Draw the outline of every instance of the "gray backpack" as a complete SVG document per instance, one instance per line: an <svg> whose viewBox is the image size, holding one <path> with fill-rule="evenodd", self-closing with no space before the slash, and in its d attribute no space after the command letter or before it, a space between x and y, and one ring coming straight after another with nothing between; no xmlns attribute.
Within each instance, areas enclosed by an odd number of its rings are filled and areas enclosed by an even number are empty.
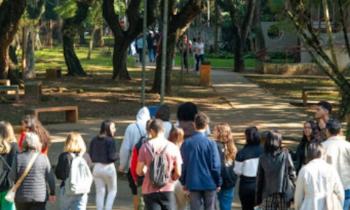
<svg viewBox="0 0 350 210"><path fill-rule="evenodd" d="M170 178L167 172L169 169L169 163L165 153L166 150L168 145L167 145L159 152L155 152L153 148L149 145L151 144L145 143L146 147L152 157L152 160L149 168L150 180L152 184L155 188L161 188L168 183L169 178Z"/></svg>

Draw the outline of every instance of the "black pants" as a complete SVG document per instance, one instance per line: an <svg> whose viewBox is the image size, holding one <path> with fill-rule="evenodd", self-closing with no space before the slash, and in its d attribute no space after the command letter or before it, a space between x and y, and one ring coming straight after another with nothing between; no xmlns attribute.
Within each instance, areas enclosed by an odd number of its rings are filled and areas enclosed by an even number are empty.
<svg viewBox="0 0 350 210"><path fill-rule="evenodd" d="M242 210L254 210L255 202L255 194L256 182L254 181L242 181L241 179L239 189L239 195L242 207Z"/></svg>
<svg viewBox="0 0 350 210"><path fill-rule="evenodd" d="M174 210L176 207L175 200L175 196L174 192L160 192L158 193L153 193L144 195L145 210Z"/></svg>
<svg viewBox="0 0 350 210"><path fill-rule="evenodd" d="M46 202L32 202L20 203L16 202L15 205L17 210L46 210Z"/></svg>
<svg viewBox="0 0 350 210"><path fill-rule="evenodd" d="M199 64L203 62L204 58L204 55L195 55L196 63L196 69L194 70L198 71L199 69Z"/></svg>

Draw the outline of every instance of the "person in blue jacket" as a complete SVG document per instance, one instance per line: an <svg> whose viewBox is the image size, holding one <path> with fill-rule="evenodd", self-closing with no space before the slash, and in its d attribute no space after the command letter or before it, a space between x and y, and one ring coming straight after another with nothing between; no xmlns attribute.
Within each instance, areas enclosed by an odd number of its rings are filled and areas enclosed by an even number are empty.
<svg viewBox="0 0 350 210"><path fill-rule="evenodd" d="M196 210L201 209L202 204L204 204L204 210L211 210L215 209L216 199L216 192L220 191L221 183L222 185L221 170L221 162L217 146L215 142L207 137L205 133L209 123L209 118L204 113L200 112L195 116L194 122L195 126L195 133L186 139L181 148L181 154L183 159L182 174L180 181L190 193L190 206L191 210Z"/></svg>

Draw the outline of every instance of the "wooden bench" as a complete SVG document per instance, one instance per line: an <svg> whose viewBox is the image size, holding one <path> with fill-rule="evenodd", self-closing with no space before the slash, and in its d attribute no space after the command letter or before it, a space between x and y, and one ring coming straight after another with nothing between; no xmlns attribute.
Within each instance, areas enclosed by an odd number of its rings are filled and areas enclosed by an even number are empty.
<svg viewBox="0 0 350 210"><path fill-rule="evenodd" d="M10 85L8 86L0 86L0 93L5 92L7 95L8 93L8 91L15 91L16 96L15 97L16 101L20 100L19 99L19 86L17 85Z"/></svg>
<svg viewBox="0 0 350 210"><path fill-rule="evenodd" d="M45 112L65 112L66 116L66 121L69 122L74 123L78 121L78 107L76 106L62 106L60 107L53 107L35 108L27 110L26 109L26 114L32 114L36 116L39 120L39 114Z"/></svg>
<svg viewBox="0 0 350 210"><path fill-rule="evenodd" d="M306 93L311 92L317 92L321 91L323 92L328 91L326 92L334 91L338 91L338 89L334 87L322 87L310 86L306 86L302 88L302 94L301 98L302 96L303 105L306 106L307 104L308 98L308 94Z"/></svg>
<svg viewBox="0 0 350 210"><path fill-rule="evenodd" d="M9 86L10 84L10 80L6 79L0 79L0 85L5 86Z"/></svg>

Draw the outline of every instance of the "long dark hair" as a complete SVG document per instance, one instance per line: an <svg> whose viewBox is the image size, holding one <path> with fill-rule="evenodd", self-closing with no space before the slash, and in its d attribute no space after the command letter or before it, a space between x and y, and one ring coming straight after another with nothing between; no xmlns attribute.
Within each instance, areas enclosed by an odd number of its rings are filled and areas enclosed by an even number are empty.
<svg viewBox="0 0 350 210"><path fill-rule="evenodd" d="M319 143L320 139L320 130L316 122L312 120L308 120L310 121L307 121L303 124L305 125L306 123L310 124L312 132L311 131L310 142L313 141L318 141ZM303 144L307 144L309 142L306 135L305 134L303 129L303 136L301 140L301 141Z"/></svg>
<svg viewBox="0 0 350 210"><path fill-rule="evenodd" d="M33 115L27 115L23 118L23 122L25 125L26 130L34 133L37 134L42 145L42 150L45 150L50 145L51 141L50 135L48 131L44 128L41 122Z"/></svg>
<svg viewBox="0 0 350 210"><path fill-rule="evenodd" d="M249 127L245 130L246 144L249 145L259 145L260 143L260 135L257 127L253 126L254 127Z"/></svg>
<svg viewBox="0 0 350 210"><path fill-rule="evenodd" d="M106 120L102 122L100 128L99 136L102 137L104 136L113 137L113 135L111 129L110 129L112 124L114 124L114 122L110 120Z"/></svg>
<svg viewBox="0 0 350 210"><path fill-rule="evenodd" d="M282 135L276 132L275 132L270 131L266 133L266 141L264 147L265 153L274 155L278 152L281 151L282 147Z"/></svg>

